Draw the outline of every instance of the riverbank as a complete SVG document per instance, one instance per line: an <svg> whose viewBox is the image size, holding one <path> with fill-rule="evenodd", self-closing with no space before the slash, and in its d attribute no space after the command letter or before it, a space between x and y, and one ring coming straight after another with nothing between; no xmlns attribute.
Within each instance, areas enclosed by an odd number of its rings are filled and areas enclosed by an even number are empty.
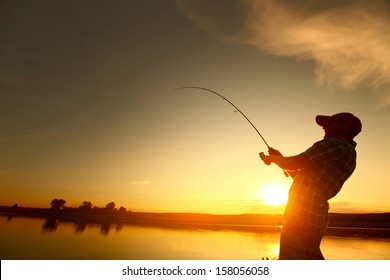
<svg viewBox="0 0 390 280"><path fill-rule="evenodd" d="M56 209L0 206L0 214L11 218L14 216L31 217L55 220L59 222L72 222L78 225L83 224L125 224L150 227L157 227L175 229L184 229L227 230L248 231L252 232L261 231L280 231L282 223L282 215L268 214L215 215L211 214L181 213L155 213L123 211L104 209ZM326 235L349 236L376 237L390 239L390 213L348 214L330 213L330 220Z"/></svg>

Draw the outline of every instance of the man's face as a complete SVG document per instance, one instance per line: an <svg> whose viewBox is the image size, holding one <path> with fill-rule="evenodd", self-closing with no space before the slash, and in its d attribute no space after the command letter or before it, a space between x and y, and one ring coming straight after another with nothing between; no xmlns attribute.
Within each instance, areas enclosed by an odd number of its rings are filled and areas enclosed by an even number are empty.
<svg viewBox="0 0 390 280"><path fill-rule="evenodd" d="M328 123L323 126L324 132L325 130L325 134L324 138L333 137L339 136L345 134L346 130L347 130L347 126L345 122L341 120L333 119L334 120L331 119Z"/></svg>

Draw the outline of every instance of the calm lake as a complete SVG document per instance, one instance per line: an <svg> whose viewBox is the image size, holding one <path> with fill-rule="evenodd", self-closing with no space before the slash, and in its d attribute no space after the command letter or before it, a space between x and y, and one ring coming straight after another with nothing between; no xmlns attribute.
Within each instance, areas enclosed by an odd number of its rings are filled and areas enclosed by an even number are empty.
<svg viewBox="0 0 390 280"><path fill-rule="evenodd" d="M273 258L278 255L279 243L279 232L267 230L254 232L223 230L210 230L166 229L162 228L125 225L77 225L73 223L52 223L43 219L16 217L10 219L6 216L0 216L0 259L6 260L17 259L80 260L78 259L103 260L139 259L144 260L197 260L201 259L210 260L256 260L265 257ZM325 258L336 260L351 259L376 260L390 260L390 239L365 238L353 237L339 237L325 236L322 245L322 250Z"/></svg>

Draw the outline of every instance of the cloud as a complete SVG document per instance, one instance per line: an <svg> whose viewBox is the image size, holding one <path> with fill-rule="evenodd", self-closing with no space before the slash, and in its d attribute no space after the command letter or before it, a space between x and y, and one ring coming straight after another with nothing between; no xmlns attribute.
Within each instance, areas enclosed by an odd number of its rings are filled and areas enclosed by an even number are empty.
<svg viewBox="0 0 390 280"><path fill-rule="evenodd" d="M63 62L59 59L52 57L42 55L24 50L11 47L3 47L6 54L12 56L25 60L36 63L41 64L51 64L60 63Z"/></svg>
<svg viewBox="0 0 390 280"><path fill-rule="evenodd" d="M344 201L332 202L331 200L330 205L330 212L337 213L360 213L377 212L373 209L371 204L362 202L356 202L358 201L352 202L348 202Z"/></svg>
<svg viewBox="0 0 390 280"><path fill-rule="evenodd" d="M35 95L19 94L11 94L3 93L1 94L0 95L0 100L12 101L15 102L33 104L42 104L53 105L64 106L68 107L69 106L73 107L77 105L77 104L53 98L43 97Z"/></svg>
<svg viewBox="0 0 390 280"><path fill-rule="evenodd" d="M64 138L73 136L75 133L75 131L57 130L47 130L45 131L24 131L8 133L9 134L5 133L4 132L0 134L0 142L11 142L27 140L42 140L49 139Z"/></svg>
<svg viewBox="0 0 390 280"><path fill-rule="evenodd" d="M0 83L7 84L15 84L19 79L19 77L13 73L8 72L10 71L5 71L4 69L0 69Z"/></svg>
<svg viewBox="0 0 390 280"><path fill-rule="evenodd" d="M143 181L134 181L130 182L130 184L135 185L147 185L151 184L151 181L145 180Z"/></svg>
<svg viewBox="0 0 390 280"><path fill-rule="evenodd" d="M242 1L236 0L224 0L223 3L219 0L197 1L199 0L175 0L180 11L202 29L208 32L214 36L220 37L222 39L228 41L232 40L233 41L237 40L238 34L243 31L242 27L246 19L246 5L243 5ZM221 9L221 2L223 6Z"/></svg>
<svg viewBox="0 0 390 280"><path fill-rule="evenodd" d="M390 20L388 13L390 5L383 0L363 1L311 1L305 4L301 1L265 0L240 0L241 6L242 25L236 33L221 32L226 24L222 19L209 14L202 14L206 9L196 9L191 0L181 0L179 6L184 13L202 28L212 34L231 42L247 44L273 55L315 61L315 72L318 83L349 89L362 85L377 89L381 88L390 89Z"/></svg>
<svg viewBox="0 0 390 280"><path fill-rule="evenodd" d="M320 10L311 10L301 13L302 7L286 5L279 1L245 1L252 9L246 26L250 34L247 43L276 55L296 57L303 59L310 59L316 61L316 75L319 82L340 86L347 89L352 88L363 82L373 87L380 87L390 82L390 22L387 16L381 16L373 11L357 4L352 4L342 7L338 6Z"/></svg>

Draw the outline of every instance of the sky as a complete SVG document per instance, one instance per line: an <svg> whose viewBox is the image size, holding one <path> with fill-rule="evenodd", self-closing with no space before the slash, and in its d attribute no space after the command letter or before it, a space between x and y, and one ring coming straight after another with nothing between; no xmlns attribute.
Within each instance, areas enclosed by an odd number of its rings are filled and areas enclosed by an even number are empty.
<svg viewBox="0 0 390 280"><path fill-rule="evenodd" d="M152 0L78 1L49 0L23 1L3 0L0 6L0 205L48 207L53 198L65 199L68 207L79 207L85 200L103 208L109 201L133 211L164 212L190 212L220 214L265 213L282 213L287 192L291 182L276 165L266 166L259 159L258 152L266 152L267 148L250 124L228 104L219 97L197 89L172 90L184 86L204 87L224 95L245 113L272 147L279 150L286 156L299 154L324 137L323 129L314 123L316 114L330 115L340 112L351 112L361 119L364 130L356 137L358 158L356 171L346 182L338 195L330 201L330 212L389 212L390 179L387 175L390 169L390 131L387 124L390 118L390 3L384 0L358 1L354 0L330 1L235 0L221 1L172 0L156 1Z"/></svg>

